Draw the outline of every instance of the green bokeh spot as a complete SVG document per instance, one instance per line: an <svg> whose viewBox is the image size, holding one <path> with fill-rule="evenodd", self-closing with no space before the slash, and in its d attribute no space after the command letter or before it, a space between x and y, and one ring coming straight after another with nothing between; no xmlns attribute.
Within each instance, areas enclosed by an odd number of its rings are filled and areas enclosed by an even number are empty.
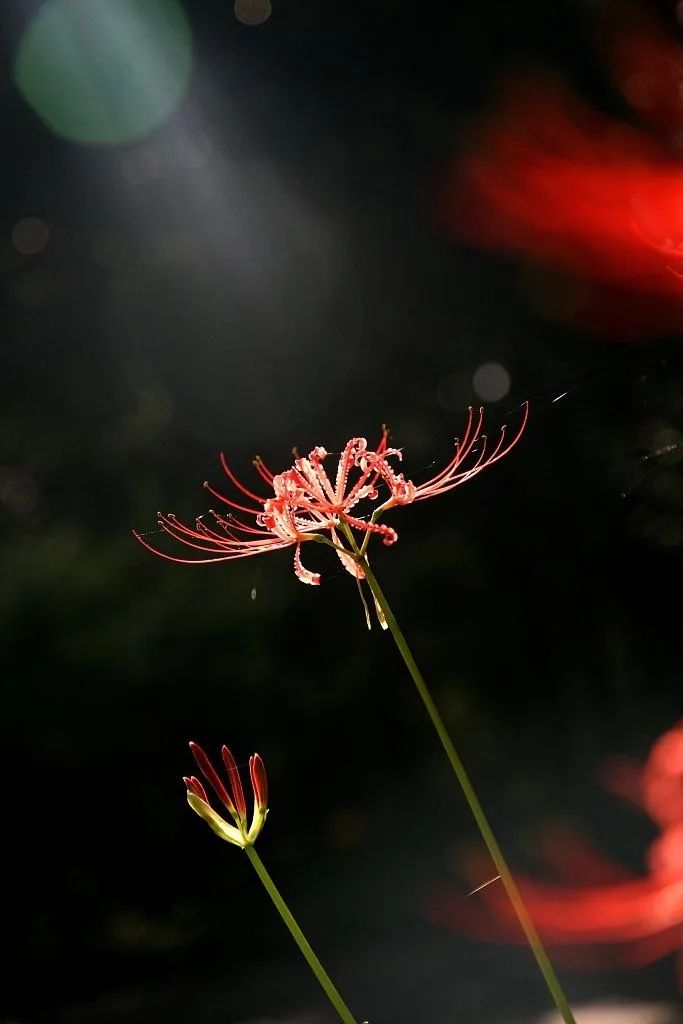
<svg viewBox="0 0 683 1024"><path fill-rule="evenodd" d="M185 94L192 64L191 30L184 11L178 0L48 0L27 28L21 40L14 69L15 82L25 101L56 134L81 143L98 144L126 143L146 136L169 117Z"/></svg>

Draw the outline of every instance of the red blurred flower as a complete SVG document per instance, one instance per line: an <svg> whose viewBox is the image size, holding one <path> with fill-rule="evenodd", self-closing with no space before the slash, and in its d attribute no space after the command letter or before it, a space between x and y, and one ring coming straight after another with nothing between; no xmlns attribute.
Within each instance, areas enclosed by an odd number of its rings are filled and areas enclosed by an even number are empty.
<svg viewBox="0 0 683 1024"><path fill-rule="evenodd" d="M556 836L548 845L545 858L569 884L543 884L528 878L519 880L523 898L544 941L566 947L587 946L615 949L621 964L641 966L670 953L678 953L680 981L683 987L683 784L683 722L662 736L654 745L642 769L626 761L614 762L604 776L609 789L636 802L661 828L661 834L651 843L646 856L647 872L637 878L593 851L570 835ZM487 886L475 903L440 891L429 912L434 921L461 929L484 940L523 940L508 902L495 886ZM479 856L467 866L471 880L480 879L486 868Z"/></svg>
<svg viewBox="0 0 683 1024"><path fill-rule="evenodd" d="M375 450L368 448L365 438L351 438L338 459L333 483L324 466L329 454L323 447L315 447L306 458L297 458L291 468L274 475L259 457L253 463L261 479L273 492L269 495L259 495L239 482L222 454L221 461L226 474L239 493L236 500L213 489L207 482L204 486L215 497L242 516L211 510L212 524L208 525L200 516L192 526L183 523L172 514L158 516L159 525L170 538L208 557L180 558L155 548L141 533L133 534L150 551L176 563L197 564L225 561L294 546L294 570L303 583L318 585L321 577L301 565L300 544L310 541L332 544L345 569L359 580L365 575L359 561L372 534L380 537L386 546L398 540L395 529L378 521L387 510L442 494L463 483L506 455L520 439L526 424L529 407L525 404L521 425L510 441L502 427L497 444L489 450L486 437L482 432L483 409L475 416L471 408L463 438L456 441L453 456L440 472L421 484L415 484L391 465L402 460L401 450L387 446L388 431L384 430ZM366 515L361 518L358 507L365 503Z"/></svg>
<svg viewBox="0 0 683 1024"><path fill-rule="evenodd" d="M198 767L234 821L232 826L211 807L205 788L196 776L184 777L189 805L211 828L220 838L242 848L253 843L263 827L267 813L267 783L265 767L259 755L255 753L249 760L249 771L253 794L253 812L251 825L248 821L247 807L239 771L233 756L225 744L221 749L221 755L227 774L228 788L223 782L204 751L197 743L190 742L190 747Z"/></svg>
<svg viewBox="0 0 683 1024"><path fill-rule="evenodd" d="M648 328L669 330L683 325L683 289L678 275L683 271L683 163L673 151L670 138L660 133L661 124L683 128L683 51L650 21L632 15L612 32L610 51L615 77L626 98L657 123L656 133L627 125L588 107L581 99L541 79L507 85L504 102L482 127L468 155L449 173L440 194L440 217L453 233L469 242L516 253L546 267L567 273L584 286L575 290L573 314L608 332L627 335Z"/></svg>

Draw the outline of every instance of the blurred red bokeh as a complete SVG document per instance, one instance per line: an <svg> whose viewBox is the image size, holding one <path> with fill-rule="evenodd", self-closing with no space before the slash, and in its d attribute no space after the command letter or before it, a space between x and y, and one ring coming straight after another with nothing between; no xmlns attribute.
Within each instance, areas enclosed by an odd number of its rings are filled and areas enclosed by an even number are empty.
<svg viewBox="0 0 683 1024"><path fill-rule="evenodd" d="M651 818L661 831L646 850L644 874L635 876L564 829L546 829L538 852L558 882L542 883L528 877L517 877L524 899L544 941L570 950L591 946L590 955L569 957L577 966L596 964L607 958L622 965L641 966L672 953L678 953L679 983L683 989L683 722L656 740L644 767L622 758L607 765L602 780L607 789L632 801ZM525 941L511 906L500 886L493 883L468 900L445 887L436 892L428 910L431 920L487 941ZM490 863L483 852L461 860L458 869L476 887L490 874Z"/></svg>
<svg viewBox="0 0 683 1024"><path fill-rule="evenodd" d="M568 275L570 299L559 295L556 316L576 319L616 338L673 331L683 328L683 50L651 20L631 9L610 29L608 50L612 77L641 123L628 124L595 110L554 79L536 78L507 83L498 109L479 126L468 154L456 161L443 177L437 192L437 216L449 232L468 242L517 254L525 263ZM542 281L536 290L548 292Z"/></svg>

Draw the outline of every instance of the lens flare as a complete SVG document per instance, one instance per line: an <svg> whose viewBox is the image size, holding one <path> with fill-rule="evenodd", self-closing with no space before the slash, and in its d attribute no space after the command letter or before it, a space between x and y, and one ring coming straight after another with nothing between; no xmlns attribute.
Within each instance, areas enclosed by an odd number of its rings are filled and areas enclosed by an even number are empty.
<svg viewBox="0 0 683 1024"><path fill-rule="evenodd" d="M29 24L20 42L14 66L14 82L28 105L59 136L84 144L122 144L144 137L167 120L185 95L192 66L191 32L184 10L177 0L48 0Z"/></svg>

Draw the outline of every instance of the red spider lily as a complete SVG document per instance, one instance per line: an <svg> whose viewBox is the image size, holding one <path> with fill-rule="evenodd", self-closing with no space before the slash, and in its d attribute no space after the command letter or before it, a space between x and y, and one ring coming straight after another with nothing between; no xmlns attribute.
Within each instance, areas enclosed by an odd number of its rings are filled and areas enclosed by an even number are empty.
<svg viewBox="0 0 683 1024"><path fill-rule="evenodd" d="M242 558L294 545L294 571L301 582L318 586L321 576L305 568L301 563L300 544L311 541L332 545L346 570L359 580L365 576L360 561L365 555L370 536L378 536L386 546L398 540L396 530L378 521L387 510L447 493L504 457L521 438L529 414L526 402L520 427L510 441L503 426L496 444L490 448L482 431L483 408L475 415L471 407L462 440L456 440L453 455L443 469L421 484L415 484L392 466L392 461L401 462L403 452L387 445L388 432L385 428L375 449L368 449L366 438L351 438L338 458L333 484L324 464L330 455L323 447L315 447L306 458L296 458L294 464L282 473L273 474L259 457L253 463L263 483L272 489L271 495L260 495L243 485L232 471L224 455L220 457L224 471L238 492L237 498L224 495L205 482L205 488L233 511L223 514L211 509L212 522L209 526L200 516L192 527L171 514L159 514L158 521L163 531L176 541L208 557L181 558L153 547L144 536L135 531L134 536L148 549L167 560L184 564L204 564ZM370 514L360 517L357 513L362 502Z"/></svg>
<svg viewBox="0 0 683 1024"><path fill-rule="evenodd" d="M671 953L678 953L680 983L683 990L683 722L657 740L644 767L636 769L623 761L610 767L606 780L610 788L637 803L663 830L646 852L647 873L637 878L591 850L571 836L556 837L547 847L547 861L567 879L568 885L542 884L528 878L520 883L524 900L544 940L565 947L617 948L620 962L638 967ZM482 896L476 906L440 892L429 914L437 922L461 928L482 939L503 938L513 941L521 940L510 906L492 885L482 890ZM480 880L483 865L479 858L471 864Z"/></svg>
<svg viewBox="0 0 683 1024"><path fill-rule="evenodd" d="M671 330L683 325L683 201L683 163L672 151L669 137L661 134L662 123L680 130L683 114L680 85L683 78L683 50L643 19L619 25L609 47L615 77L626 98L657 123L655 132L628 126L591 108L570 93L541 80L507 87L505 103L484 124L470 152L448 175L439 196L440 217L449 229L466 241L514 253L575 278L566 296L575 304L571 314L608 333L630 335L648 328ZM552 299L545 295L539 300L546 304Z"/></svg>
<svg viewBox="0 0 683 1024"><path fill-rule="evenodd" d="M205 788L196 776L184 777L189 805L205 821L218 836L228 842L243 848L254 843L264 825L267 812L267 783L265 767L257 752L249 758L249 772L252 786L254 807L251 824L248 823L247 807L239 771L233 756L227 746L222 745L221 754L227 775L228 786L226 787L203 749L193 741L189 746L200 770L213 789L221 803L226 807L236 825L231 825L211 807Z"/></svg>

